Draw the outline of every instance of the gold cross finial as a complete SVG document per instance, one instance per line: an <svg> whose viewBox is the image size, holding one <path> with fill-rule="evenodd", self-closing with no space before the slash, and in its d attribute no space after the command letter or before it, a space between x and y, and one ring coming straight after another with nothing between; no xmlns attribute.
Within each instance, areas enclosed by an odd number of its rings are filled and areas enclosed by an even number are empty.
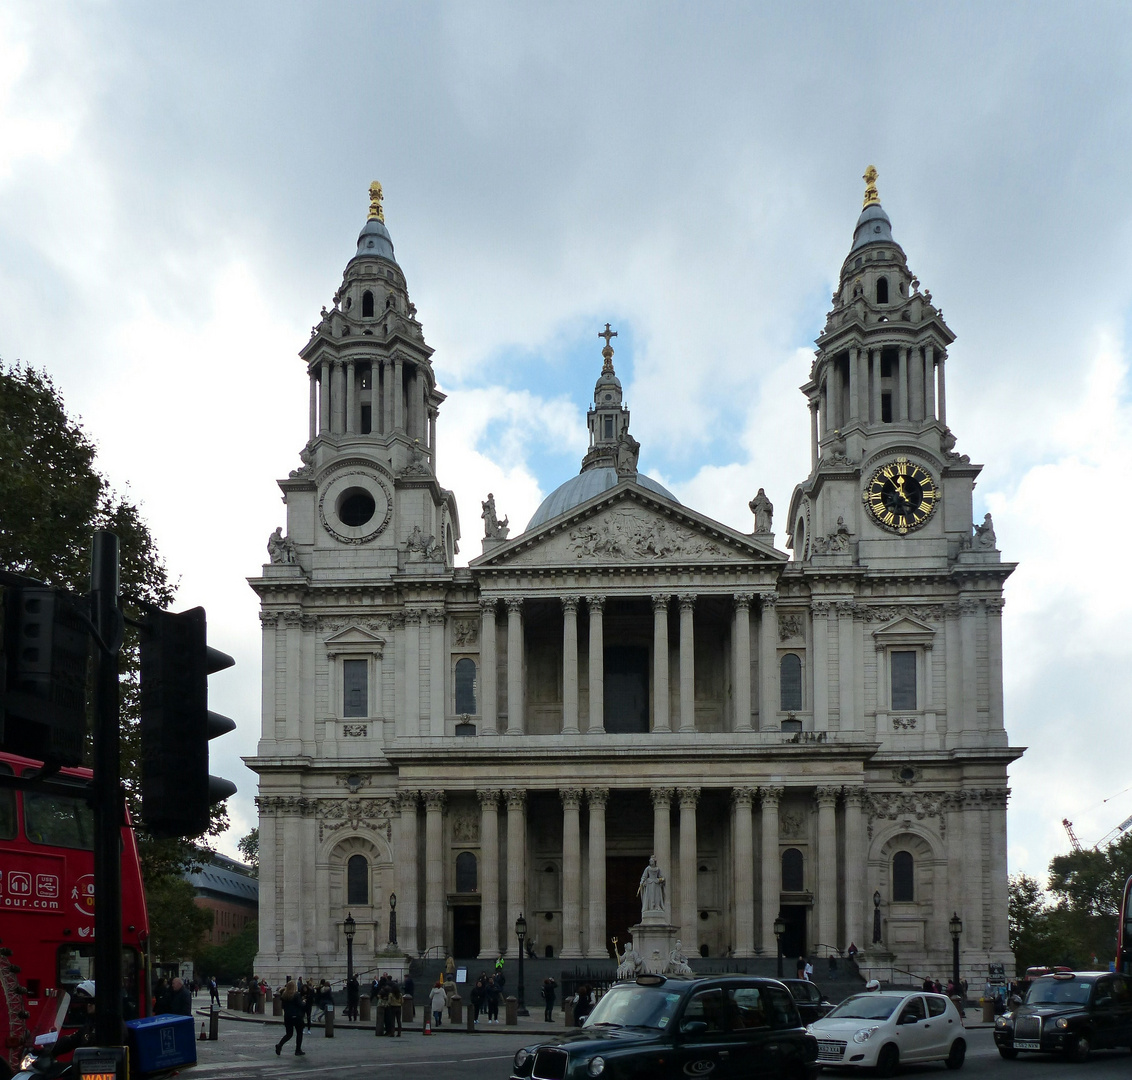
<svg viewBox="0 0 1132 1080"><path fill-rule="evenodd" d="M606 323L604 332L600 332L597 336L604 339L606 343L602 351L604 361L602 374L613 374L612 359L614 351L610 344L611 338L618 336L617 332L611 331L609 323Z"/></svg>
<svg viewBox="0 0 1132 1080"><path fill-rule="evenodd" d="M863 177L866 183L866 187L863 205L863 208L880 203L879 195L877 190L876 183L878 173L875 167L871 165L867 167Z"/></svg>
<svg viewBox="0 0 1132 1080"><path fill-rule="evenodd" d="M370 203L369 212L367 216L367 220L376 220L384 223L384 215L382 203L383 195L382 185L376 180L369 185Z"/></svg>

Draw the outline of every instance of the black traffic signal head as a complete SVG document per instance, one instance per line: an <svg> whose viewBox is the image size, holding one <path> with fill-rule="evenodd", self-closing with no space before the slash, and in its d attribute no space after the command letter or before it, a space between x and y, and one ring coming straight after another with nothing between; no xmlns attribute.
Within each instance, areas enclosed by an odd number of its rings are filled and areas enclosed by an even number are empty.
<svg viewBox="0 0 1132 1080"><path fill-rule="evenodd" d="M149 831L157 837L196 837L208 829L210 806L234 794L237 788L229 781L208 775L208 740L235 729L234 721L208 710L207 675L234 665L233 657L207 646L206 617L203 607L179 613L152 610L144 619L141 641L142 816Z"/></svg>

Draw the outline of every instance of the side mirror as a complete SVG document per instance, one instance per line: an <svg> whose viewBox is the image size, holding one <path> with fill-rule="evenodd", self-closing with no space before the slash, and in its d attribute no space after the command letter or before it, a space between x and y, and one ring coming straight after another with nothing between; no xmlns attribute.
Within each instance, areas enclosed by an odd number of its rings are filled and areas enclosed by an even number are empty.
<svg viewBox="0 0 1132 1080"><path fill-rule="evenodd" d="M699 1036L704 1034L708 1031L708 1026L706 1022L699 1020L690 1020L682 1024L681 1029L682 1034L689 1036Z"/></svg>

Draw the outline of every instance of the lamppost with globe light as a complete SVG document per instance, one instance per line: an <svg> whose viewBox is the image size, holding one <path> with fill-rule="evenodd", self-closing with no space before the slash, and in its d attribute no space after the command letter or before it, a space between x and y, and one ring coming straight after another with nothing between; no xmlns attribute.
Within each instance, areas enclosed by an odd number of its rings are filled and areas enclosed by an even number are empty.
<svg viewBox="0 0 1132 1080"><path fill-rule="evenodd" d="M783 976L783 956L781 942L781 938L786 930L786 925L781 912L780 912L773 922L773 931L776 937L777 955L777 976L780 980Z"/></svg>
<svg viewBox="0 0 1132 1080"><path fill-rule="evenodd" d="M515 932L519 943L517 995L517 1016L530 1016L525 1004L524 969L524 943L527 932L527 923L521 912L515 923Z"/></svg>
<svg viewBox="0 0 1132 1080"><path fill-rule="evenodd" d="M347 985L351 984L353 977L353 941L356 931L356 922L353 918L351 913L349 913L344 921L343 931L346 939L347 949Z"/></svg>
<svg viewBox="0 0 1132 1080"><path fill-rule="evenodd" d="M952 969L952 978L955 994L960 993L959 956L959 943L963 928L963 924L956 911L949 921L949 929L953 942Z"/></svg>
<svg viewBox="0 0 1132 1080"><path fill-rule="evenodd" d="M395 893L391 893L389 899L390 912L389 923L389 936L388 943L391 945L397 945L397 936L396 907L397 899Z"/></svg>

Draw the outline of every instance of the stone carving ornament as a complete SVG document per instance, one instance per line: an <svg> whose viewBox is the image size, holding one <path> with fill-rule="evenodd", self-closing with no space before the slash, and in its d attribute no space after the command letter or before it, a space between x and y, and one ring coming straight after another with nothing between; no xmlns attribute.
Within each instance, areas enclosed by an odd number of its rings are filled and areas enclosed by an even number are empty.
<svg viewBox="0 0 1132 1080"><path fill-rule="evenodd" d="M719 545L682 526L658 520L643 520L631 514L612 514L601 521L584 523L569 532L568 548L574 552L576 558L591 558L633 560L658 560L675 556L694 557L722 556L723 552Z"/></svg>
<svg viewBox="0 0 1132 1080"><path fill-rule="evenodd" d="M785 612L779 615L779 635L780 641L787 641L794 638L799 638L803 636L803 618L799 613Z"/></svg>
<svg viewBox="0 0 1132 1080"><path fill-rule="evenodd" d="M462 844L471 844L479 841L479 817L468 809L461 808L451 815L453 840Z"/></svg>
<svg viewBox="0 0 1132 1080"><path fill-rule="evenodd" d="M479 636L479 627L477 622L473 620L456 620L453 625L453 642L456 647L463 648L477 643Z"/></svg>
<svg viewBox="0 0 1132 1080"><path fill-rule="evenodd" d="M485 524L484 539L496 539L503 540L507 538L509 531L509 521L506 516L501 522L497 517L494 495L489 492L487 499L481 503L482 511L481 515Z"/></svg>
<svg viewBox="0 0 1132 1080"><path fill-rule="evenodd" d="M293 565L297 563L297 552L293 541L288 537L282 536L282 527L277 527L270 536L267 545L270 561L274 565Z"/></svg>

